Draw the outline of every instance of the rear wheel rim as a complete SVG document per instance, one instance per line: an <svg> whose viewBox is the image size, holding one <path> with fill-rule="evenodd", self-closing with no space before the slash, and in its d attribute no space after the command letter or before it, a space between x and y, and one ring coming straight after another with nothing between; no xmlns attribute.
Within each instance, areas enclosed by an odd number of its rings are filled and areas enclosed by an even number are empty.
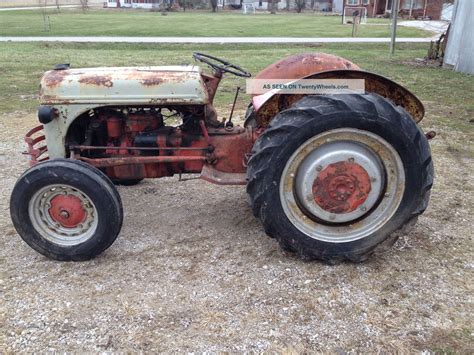
<svg viewBox="0 0 474 355"><path fill-rule="evenodd" d="M405 187L405 176L402 161L395 149L385 140L379 136L370 132L351 128L343 128L324 132L309 139L298 148L287 161L281 177L279 189L280 199L285 214L293 225L307 236L324 242L337 243L350 242L364 238L382 228L392 217L401 203Z"/></svg>
<svg viewBox="0 0 474 355"><path fill-rule="evenodd" d="M72 186L65 184L53 184L44 187L36 192L29 202L28 209L28 213L33 227L43 238L52 243L63 247L74 246L84 243L92 237L97 229L98 223L98 215L96 207L90 198L82 191Z"/></svg>

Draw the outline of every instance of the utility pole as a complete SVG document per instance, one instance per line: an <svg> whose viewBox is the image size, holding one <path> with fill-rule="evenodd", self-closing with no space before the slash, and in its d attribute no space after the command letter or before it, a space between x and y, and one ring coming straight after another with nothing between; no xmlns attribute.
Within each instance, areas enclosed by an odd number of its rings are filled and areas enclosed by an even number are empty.
<svg viewBox="0 0 474 355"><path fill-rule="evenodd" d="M392 3L392 9L391 16L392 14L391 34L390 53L393 55L395 51L396 34L397 24L397 20L399 4L399 0L394 0Z"/></svg>

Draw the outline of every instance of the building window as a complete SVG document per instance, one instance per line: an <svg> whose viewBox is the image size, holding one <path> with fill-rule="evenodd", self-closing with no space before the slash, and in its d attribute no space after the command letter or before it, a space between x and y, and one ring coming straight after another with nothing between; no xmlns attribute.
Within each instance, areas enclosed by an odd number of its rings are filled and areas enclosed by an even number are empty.
<svg viewBox="0 0 474 355"><path fill-rule="evenodd" d="M359 0L347 0L347 5L352 5L350 6L355 5L359 5Z"/></svg>
<svg viewBox="0 0 474 355"><path fill-rule="evenodd" d="M369 5L369 2L371 1L367 0L362 0L362 5Z"/></svg>
<svg viewBox="0 0 474 355"><path fill-rule="evenodd" d="M410 5L412 9L423 9L424 6L423 1L424 0L404 0L401 5L401 9L408 10L410 9Z"/></svg>

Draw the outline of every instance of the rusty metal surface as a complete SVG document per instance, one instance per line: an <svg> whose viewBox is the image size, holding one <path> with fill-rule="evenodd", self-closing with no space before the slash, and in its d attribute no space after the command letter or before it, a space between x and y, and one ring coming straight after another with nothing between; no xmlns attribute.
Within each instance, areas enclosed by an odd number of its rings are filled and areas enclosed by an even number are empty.
<svg viewBox="0 0 474 355"><path fill-rule="evenodd" d="M365 169L357 163L346 161L342 161L329 165L320 171L313 185L312 189L315 201L320 207L329 212L338 214L351 212L355 210L364 203L371 189L370 177Z"/></svg>
<svg viewBox="0 0 474 355"><path fill-rule="evenodd" d="M314 52L316 53L304 53L290 56L282 59L268 66L256 75L254 79L290 79L303 78L309 75L325 71L344 69L358 70L360 68L357 65L341 57L324 53Z"/></svg>
<svg viewBox="0 0 474 355"><path fill-rule="evenodd" d="M305 77L305 79L361 79L365 80L365 91L368 93L376 93L390 100L396 104L404 108L414 119L417 122L421 121L424 115L424 106L418 98L407 89L389 79L374 73L358 70L330 70L332 71L316 73ZM265 102L261 105L256 113L257 120L259 127L266 127L277 113L291 106L305 95L276 94L267 98ZM255 101L259 97L254 97Z"/></svg>
<svg viewBox="0 0 474 355"><path fill-rule="evenodd" d="M246 173L228 173L217 170L211 165L205 164L202 169L201 173L200 178L206 181L220 185L246 185L247 182L246 177Z"/></svg>
<svg viewBox="0 0 474 355"><path fill-rule="evenodd" d="M73 145L69 147L72 150L86 151L89 150L110 150L108 151L116 150L139 151L148 151L171 150L187 150L208 151L210 147L201 148L203 147L149 147L127 146L126 148L122 147L102 146L97 146L77 145Z"/></svg>
<svg viewBox="0 0 474 355"><path fill-rule="evenodd" d="M73 158L81 160L99 168L103 168L109 177L119 179L142 178L152 178L187 173L202 173L202 178L206 180L221 184L240 184L245 183L246 164L253 145L260 132L251 128L244 129L238 126L230 128L214 128L205 126L204 121L200 121L199 130L189 132L176 127L164 127L142 131L142 127L129 118L112 116L113 110L98 115L95 123L98 129L101 125L107 128L109 140L101 145L69 145ZM122 121L118 125L117 120ZM139 115L134 113L129 115Z"/></svg>
<svg viewBox="0 0 474 355"><path fill-rule="evenodd" d="M354 241L363 237L384 225L392 216L400 204L405 192L405 174L402 161L394 148L375 134L348 128L341 128L322 133L312 138L299 147L293 159L288 162L283 171L280 183L280 195L284 211L288 218L293 221L295 226L307 235L319 240L338 243ZM306 210L302 209L300 203L297 199L295 192L297 188L296 183L299 170L305 159L312 151L320 149L329 141L334 142L353 142L368 147L371 151L375 152L382 163L387 174L385 181L384 192L374 209L363 218L353 220L342 229L330 223L325 224L308 217Z"/></svg>
<svg viewBox="0 0 474 355"><path fill-rule="evenodd" d="M88 158L79 156L77 159L88 163L96 167L110 167L124 165L144 164L155 163L180 163L190 161L205 161L207 158L204 156L133 156L123 157L101 158Z"/></svg>
<svg viewBox="0 0 474 355"><path fill-rule="evenodd" d="M365 79L365 91L368 93L376 93L390 100L396 104L404 108L415 120L417 122L421 121L424 116L425 111L422 102L412 93L407 89L399 84L383 76L373 73L365 71L361 71L341 70L317 74L314 76L309 77L309 79L318 78L325 79L336 78L334 77L345 79Z"/></svg>
<svg viewBox="0 0 474 355"><path fill-rule="evenodd" d="M82 76L78 81L79 83L84 85L85 86L89 85L96 86L104 86L109 88L113 86L112 76L110 75L98 75L92 74L90 75L82 75Z"/></svg>
<svg viewBox="0 0 474 355"><path fill-rule="evenodd" d="M185 104L205 104L209 102L209 95L208 90L201 75L199 67L191 66L164 66L162 67L135 67L113 68L99 68L56 70L46 72L41 81L40 101L45 104L100 103L109 105L118 103L123 104L157 104L162 103Z"/></svg>
<svg viewBox="0 0 474 355"><path fill-rule="evenodd" d="M214 97L217 91L217 89L222 78L222 74L218 72L211 76L205 74L201 74L202 77L206 86L209 98L209 103L212 104L213 102Z"/></svg>
<svg viewBox="0 0 474 355"><path fill-rule="evenodd" d="M70 194L71 195L57 195L51 199L50 203L49 214L53 220L58 223L62 226L68 228L74 228L85 221L87 216L87 211L84 207L81 199L74 195Z"/></svg>
<svg viewBox="0 0 474 355"><path fill-rule="evenodd" d="M49 150L45 144L45 136L41 134L43 129L43 125L39 125L27 132L24 139L27 145L27 151L23 153L29 156L29 165L32 166L40 162L48 159L48 157L42 156Z"/></svg>

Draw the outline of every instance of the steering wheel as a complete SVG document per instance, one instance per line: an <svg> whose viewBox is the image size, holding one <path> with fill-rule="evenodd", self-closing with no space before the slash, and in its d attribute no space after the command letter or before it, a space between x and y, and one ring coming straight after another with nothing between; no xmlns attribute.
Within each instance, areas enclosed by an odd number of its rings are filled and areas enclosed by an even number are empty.
<svg viewBox="0 0 474 355"><path fill-rule="evenodd" d="M251 77L251 73L245 70L239 66L231 63L223 59L218 58L204 53L194 52L193 54L193 58L198 61L204 63L208 65L213 69L217 71L223 72L227 72L240 77Z"/></svg>

